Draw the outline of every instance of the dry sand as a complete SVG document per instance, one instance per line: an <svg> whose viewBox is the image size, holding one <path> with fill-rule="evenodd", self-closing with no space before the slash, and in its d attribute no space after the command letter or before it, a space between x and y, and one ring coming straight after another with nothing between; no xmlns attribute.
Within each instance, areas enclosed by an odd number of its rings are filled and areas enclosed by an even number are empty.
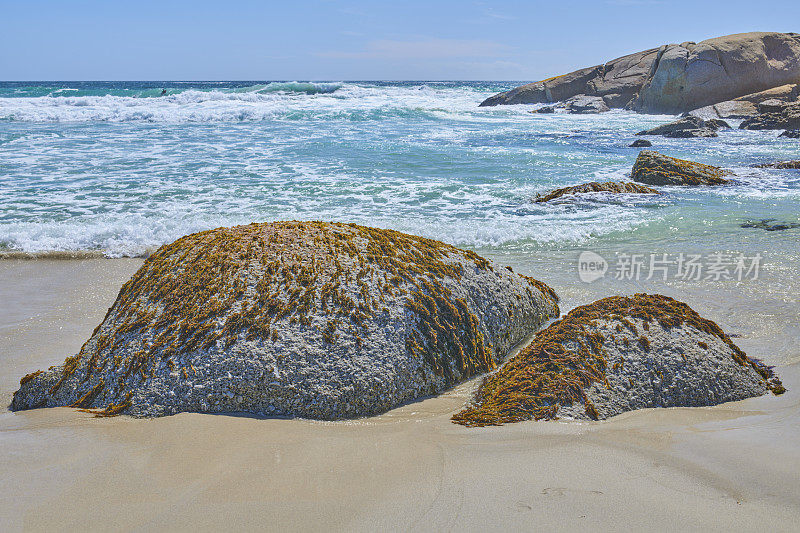
<svg viewBox="0 0 800 533"><path fill-rule="evenodd" d="M779 398L769 396L707 408L650 410L628 413L604 422L528 422L496 428L466 428L449 423L449 416L463 405L476 382L468 383L443 396L415 403L375 418L335 423L187 414L151 420L100 419L66 408L11 413L6 408L22 374L60 362L79 349L115 298L120 285L142 264L140 260L0 261L0 531L35 530L355 530L400 530L571 529L754 530L796 531L800 520L800 352L796 342L798 304L790 300L763 323L777 325L764 333L757 323L736 341L750 353L775 364L789 392ZM746 325L754 317L722 316L737 303L718 304L707 293L697 310L728 328ZM554 287L568 296L563 311L595 298L585 287L579 292L558 281ZM677 288L671 295L696 304Z"/></svg>

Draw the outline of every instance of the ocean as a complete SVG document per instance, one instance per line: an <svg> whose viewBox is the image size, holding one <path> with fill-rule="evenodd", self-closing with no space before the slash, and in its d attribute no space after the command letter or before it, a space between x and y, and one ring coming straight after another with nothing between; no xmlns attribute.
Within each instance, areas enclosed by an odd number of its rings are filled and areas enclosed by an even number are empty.
<svg viewBox="0 0 800 533"><path fill-rule="evenodd" d="M752 164L798 158L798 140L778 138L779 132L724 130L714 139L655 139L653 148L669 155L722 166L736 171L735 186L711 188L667 188L663 196L591 196L544 205L530 202L535 195L554 188L591 181L626 179L639 151L628 147L636 132L675 118L616 111L598 115L530 114L531 105L478 108L480 101L519 82L247 82L0 82L0 251L42 253L70 251L95 252L111 257L140 256L185 234L221 226L288 219L346 221L418 234L495 255L525 255L578 250L641 249L648 253L700 247L704 250L764 250L784 253L797 240L799 229L772 232L739 226L749 220L773 219L800 223L800 171L753 169Z"/></svg>

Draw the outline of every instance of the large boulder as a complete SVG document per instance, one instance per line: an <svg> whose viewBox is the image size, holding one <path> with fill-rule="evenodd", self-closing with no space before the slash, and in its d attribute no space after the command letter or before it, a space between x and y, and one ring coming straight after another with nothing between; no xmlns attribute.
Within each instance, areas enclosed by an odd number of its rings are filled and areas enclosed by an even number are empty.
<svg viewBox="0 0 800 533"><path fill-rule="evenodd" d="M728 100L788 84L796 84L800 78L800 35L793 33L754 32L714 38L697 43L670 44L622 57L603 64L526 85L493 96L482 102L482 106L525 103L542 103L562 101L580 94L603 97L609 107L625 107L648 113L681 113Z"/></svg>
<svg viewBox="0 0 800 533"><path fill-rule="evenodd" d="M575 186L560 188L543 195L537 195L533 202L541 203L550 201L565 196L578 194L593 193L634 194L661 194L655 189L634 183L626 182L591 182Z"/></svg>
<svg viewBox="0 0 800 533"><path fill-rule="evenodd" d="M655 151L647 150L642 150L639 154L632 170L631 177L636 182L659 186L670 185L721 185L730 182L723 177L726 173L722 168L667 156Z"/></svg>
<svg viewBox="0 0 800 533"><path fill-rule="evenodd" d="M707 406L763 395L769 390L776 394L784 393L784 388L769 366L749 357L712 321L701 317L687 305L665 296L638 294L630 297L614 296L572 310L564 318L538 333L531 343L496 372L485 378L476 393L473 402L452 418L455 423L471 426L496 425L527 420L547 420L563 417L594 420L607 418L627 411L645 408Z"/></svg>
<svg viewBox="0 0 800 533"><path fill-rule="evenodd" d="M490 97L479 105L484 106L539 103L563 101L580 94L605 97L607 106L618 108L623 107L632 101L646 80L658 56L659 49L655 48L650 50L628 55L608 62L602 65L598 65L522 86Z"/></svg>
<svg viewBox="0 0 800 533"><path fill-rule="evenodd" d="M190 235L157 250L122 288L115 303L80 352L61 365L23 377L11 407L15 410L70 405L104 416L124 413L145 418L183 412L236 412L329 419L349 418L380 413L409 401L444 390L469 377L494 369L516 343L558 312L555 293L544 284L494 264L472 253L436 241L397 232L346 224L314 222L282 222L223 228Z"/></svg>
<svg viewBox="0 0 800 533"><path fill-rule="evenodd" d="M653 74L644 85L632 107L639 111L661 113L678 113L791 83L797 83L800 78L800 35L792 33L752 32L709 39L698 43L686 43L666 46L660 56Z"/></svg>

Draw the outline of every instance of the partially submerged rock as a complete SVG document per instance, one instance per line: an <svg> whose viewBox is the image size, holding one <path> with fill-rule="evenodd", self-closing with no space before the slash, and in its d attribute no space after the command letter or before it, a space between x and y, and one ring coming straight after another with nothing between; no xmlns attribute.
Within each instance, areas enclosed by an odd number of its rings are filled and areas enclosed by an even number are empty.
<svg viewBox="0 0 800 533"><path fill-rule="evenodd" d="M633 143L628 146L631 147L651 147L652 143L649 141L645 139L638 139L633 142Z"/></svg>
<svg viewBox="0 0 800 533"><path fill-rule="evenodd" d="M641 408L707 406L763 395L769 390L779 395L785 390L771 368L748 356L712 321L701 317L687 305L665 296L638 294L630 297L614 296L574 309L562 319L537 334L532 343L495 372L484 378L471 404L452 418L454 422L469 426L483 426L530 420L548 420L564 417L598 420Z"/></svg>
<svg viewBox="0 0 800 533"><path fill-rule="evenodd" d="M672 122L655 127L651 129L638 132L636 135L659 135L671 138L713 137L717 137L717 130L721 128L731 128L728 124L722 120L716 119L705 120L696 116L690 115Z"/></svg>
<svg viewBox="0 0 800 533"><path fill-rule="evenodd" d="M784 161L772 163L767 163L755 165L756 168L764 168L787 169L800 169L800 160L791 160L787 161Z"/></svg>
<svg viewBox="0 0 800 533"><path fill-rule="evenodd" d="M773 218L767 218L769 219L749 220L747 222L740 224L740 227L747 228L762 229L766 231L779 231L796 228L800 227L800 223L794 222L779 221Z"/></svg>
<svg viewBox="0 0 800 533"><path fill-rule="evenodd" d="M558 189L544 195L537 195L534 201L538 203L547 202L566 195L571 195L585 193L593 193L602 192L620 194L661 194L655 189L634 183L626 182L611 182L592 182L575 186L571 186Z"/></svg>
<svg viewBox="0 0 800 533"><path fill-rule="evenodd" d="M79 352L59 366L24 376L11 406L13 410L60 406L79 407L103 417L123 413L139 416L159 416L182 412L232 412L334 419L377 414L408 401L445 390L464 379L493 369L516 343L558 312L555 293L542 283L497 266L475 254L436 241L392 231L345 224L314 222L279 222L218 229L186 236L152 254L122 290L105 318Z"/></svg>
<svg viewBox="0 0 800 533"><path fill-rule="evenodd" d="M667 156L655 151L642 150L639 155L633 167L631 177L636 182L652 185L719 185L729 183L723 176L727 173L722 168Z"/></svg>
<svg viewBox="0 0 800 533"><path fill-rule="evenodd" d="M527 103L548 103L567 100L577 95L602 97L608 106L614 108L628 108L647 113L681 113L797 82L800 77L800 36L794 33L753 32L714 38L696 43L669 44L621 57L605 63L518 87L486 99L480 106Z"/></svg>
<svg viewBox="0 0 800 533"><path fill-rule="evenodd" d="M787 130L783 132L778 136L781 137L796 139L800 138L800 129L796 129L794 130Z"/></svg>
<svg viewBox="0 0 800 533"><path fill-rule="evenodd" d="M730 124L723 120L718 118L713 118L705 121L705 126L716 130L721 129L731 129Z"/></svg>

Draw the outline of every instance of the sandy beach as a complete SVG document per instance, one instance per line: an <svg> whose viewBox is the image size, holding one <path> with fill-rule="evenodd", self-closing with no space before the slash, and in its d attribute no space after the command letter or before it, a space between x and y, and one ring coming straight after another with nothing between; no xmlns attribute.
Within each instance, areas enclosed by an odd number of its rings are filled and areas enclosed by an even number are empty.
<svg viewBox="0 0 800 533"><path fill-rule="evenodd" d="M532 422L485 428L466 428L452 424L448 417L461 408L476 385L475 379L439 397L407 405L375 418L336 423L191 414L144 420L124 416L101 420L65 407L12 413L6 408L22 374L55 364L77 351L112 303L120 286L141 265L141 259L38 260L0 260L0 395L3 404L0 413L0 531L41 530L311 530L448 530L521 529L571 530L591 526L599 530L640 529L726 531L733 529L790 531L800 518L800 400L800 350L795 346L798 303L786 295L779 306L757 285L752 291L702 292L695 286L661 287L742 336L736 340L746 351L775 365L789 392L706 408L647 410L628 413L603 422ZM645 286L575 285L554 257L513 263L519 271L535 271L564 296L562 312L602 294L649 289ZM773 316L762 316L765 306L775 310Z"/></svg>

